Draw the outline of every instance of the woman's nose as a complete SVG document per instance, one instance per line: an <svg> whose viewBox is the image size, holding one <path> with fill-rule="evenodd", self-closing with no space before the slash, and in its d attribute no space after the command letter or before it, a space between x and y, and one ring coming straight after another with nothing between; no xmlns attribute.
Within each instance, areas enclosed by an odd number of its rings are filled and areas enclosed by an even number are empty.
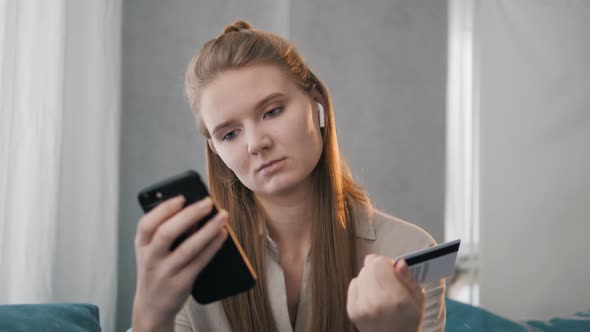
<svg viewBox="0 0 590 332"><path fill-rule="evenodd" d="M270 136L261 130L251 129L249 134L247 135L248 139L248 152L251 154L256 154L262 151L271 147L272 143Z"/></svg>

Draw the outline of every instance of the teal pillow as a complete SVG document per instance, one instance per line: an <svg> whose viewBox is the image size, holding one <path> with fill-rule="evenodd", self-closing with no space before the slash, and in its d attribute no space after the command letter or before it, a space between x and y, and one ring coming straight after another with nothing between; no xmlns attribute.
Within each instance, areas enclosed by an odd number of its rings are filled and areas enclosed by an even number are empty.
<svg viewBox="0 0 590 332"><path fill-rule="evenodd" d="M459 332L463 331L467 331L471 332L475 331L502 332L516 332L529 331L524 326L514 321L501 317L483 309L446 298L446 308L447 314L445 331Z"/></svg>
<svg viewBox="0 0 590 332"><path fill-rule="evenodd" d="M45 304L30 304L8 305L0 305L0 331L41 331L54 332L73 331L88 332L101 331L99 319L99 310L96 305L79 303L49 303Z"/></svg>
<svg viewBox="0 0 590 332"><path fill-rule="evenodd" d="M553 318L548 321L541 321L533 320L527 321L528 326L532 327L537 331L565 332L568 331L590 331L590 310L584 312L579 312L570 317L559 317Z"/></svg>
<svg viewBox="0 0 590 332"><path fill-rule="evenodd" d="M545 321L532 320L524 321L515 321L507 319L480 308L446 298L447 314L446 331L455 332L467 331L512 332L528 331L559 332L590 331L590 310L583 312L579 312L570 317L558 317Z"/></svg>

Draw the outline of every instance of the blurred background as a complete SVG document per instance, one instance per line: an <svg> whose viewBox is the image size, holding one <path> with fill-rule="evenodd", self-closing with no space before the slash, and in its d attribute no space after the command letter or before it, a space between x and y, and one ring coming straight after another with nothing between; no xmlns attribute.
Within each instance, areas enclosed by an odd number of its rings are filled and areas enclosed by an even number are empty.
<svg viewBox="0 0 590 332"><path fill-rule="evenodd" d="M0 304L75 301L98 304L103 331L121 331L129 327L135 284L135 260L133 241L136 225L142 213L136 198L138 190L162 178L192 168L205 175L205 147L183 94L183 74L192 56L205 42L220 35L226 25L243 18L259 29L271 31L293 42L309 66L327 86L332 96L340 145L356 179L366 187L377 208L423 227L439 242L462 238L456 273L448 282L448 296L515 320L545 319L590 308L590 267L587 256L590 251L590 25L590 2L578 0L550 1L413 0L337 1L285 0L221 1L57 0L1 0L0 9Z"/></svg>

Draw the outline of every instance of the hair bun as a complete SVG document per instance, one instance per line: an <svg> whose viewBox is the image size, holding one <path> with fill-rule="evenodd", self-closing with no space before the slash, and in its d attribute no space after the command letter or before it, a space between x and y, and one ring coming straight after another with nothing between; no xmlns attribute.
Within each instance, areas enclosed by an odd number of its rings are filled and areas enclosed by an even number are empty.
<svg viewBox="0 0 590 332"><path fill-rule="evenodd" d="M233 23L225 28L224 30L224 34L235 31L238 32L242 30L251 30L254 28L249 23L243 20L238 20Z"/></svg>

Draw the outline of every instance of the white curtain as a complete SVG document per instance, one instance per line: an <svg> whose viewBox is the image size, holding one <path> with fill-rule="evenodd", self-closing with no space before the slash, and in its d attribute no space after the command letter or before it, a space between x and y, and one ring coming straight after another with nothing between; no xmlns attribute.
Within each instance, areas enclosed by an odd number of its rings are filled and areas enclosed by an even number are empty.
<svg viewBox="0 0 590 332"><path fill-rule="evenodd" d="M1 0L0 5L0 274L0 303L83 302L99 305L103 331L114 331L116 297L118 178L120 105L121 14L121 0L68 1L64 0Z"/></svg>

